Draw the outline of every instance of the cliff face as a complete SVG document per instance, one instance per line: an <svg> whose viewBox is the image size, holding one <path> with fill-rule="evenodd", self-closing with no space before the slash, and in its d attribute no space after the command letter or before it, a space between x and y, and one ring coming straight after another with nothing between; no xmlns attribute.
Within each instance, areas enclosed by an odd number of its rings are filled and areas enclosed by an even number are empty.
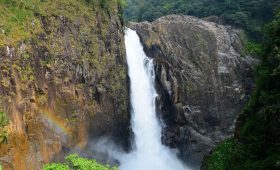
<svg viewBox="0 0 280 170"><path fill-rule="evenodd" d="M279 48L280 44L280 10L277 15L264 29L264 41L260 50L259 57L260 61L255 69L255 78L256 86L253 94L249 102L242 111L237 120L234 137L222 142L205 157L201 169L203 170L226 169L237 169L235 170L244 169L257 169L261 170L266 169L279 169L280 151L280 102L279 98L280 94L280 57L279 59L280 52Z"/></svg>
<svg viewBox="0 0 280 170"><path fill-rule="evenodd" d="M73 148L81 150L85 148L89 139L103 135L108 135L123 145L127 147L129 121L128 102L128 90L127 69L125 55L123 26L119 16L119 4L114 1L104 4L97 3L91 4L84 1L42 1L32 4L32 8L37 6L31 14L27 1L11 1L13 7L22 12L28 11L28 17L22 17L22 28L10 28L11 36L5 29L7 22L1 25L0 72L0 111L7 115L10 121L8 126L1 127L0 133L7 132L8 142L0 143L0 164L6 169L39 169L43 164L68 151ZM9 4L1 4L1 8L7 12L7 17L12 16Z"/></svg>
<svg viewBox="0 0 280 170"><path fill-rule="evenodd" d="M210 151L217 143L228 137L233 135L235 122L237 115L248 99L252 90L252 67L254 60L243 52L243 46L240 32L236 30L192 17L171 15L159 19L153 22L131 23L131 27L137 31L141 39L147 54L154 59L156 74L156 87L159 94L157 101L157 109L166 125L164 129L162 141L167 145L179 149L184 159L194 164L198 164L206 153Z"/></svg>

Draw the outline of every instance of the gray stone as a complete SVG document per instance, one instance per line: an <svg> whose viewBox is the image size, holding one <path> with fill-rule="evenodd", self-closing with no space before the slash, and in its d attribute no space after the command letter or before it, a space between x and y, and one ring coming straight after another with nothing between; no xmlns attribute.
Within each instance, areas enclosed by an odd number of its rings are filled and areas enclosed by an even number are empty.
<svg viewBox="0 0 280 170"><path fill-rule="evenodd" d="M234 29L228 26L218 25L214 23L187 16L170 15L160 18L153 22L131 23L129 26L137 31L144 46L145 51L149 57L154 58L156 77L156 88L159 95L157 99L157 110L162 118L166 126L164 130L162 139L165 144L179 149L183 159L196 165L200 163L204 155L212 149L217 143L226 138L232 136L235 122L237 116L247 101L252 91L253 85L252 67L256 61L245 53L243 49L242 31Z"/></svg>

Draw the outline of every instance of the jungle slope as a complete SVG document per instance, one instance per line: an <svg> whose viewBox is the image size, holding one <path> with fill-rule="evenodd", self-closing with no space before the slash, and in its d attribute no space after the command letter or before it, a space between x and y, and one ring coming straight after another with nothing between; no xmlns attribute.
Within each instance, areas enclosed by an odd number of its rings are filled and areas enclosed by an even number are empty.
<svg viewBox="0 0 280 170"><path fill-rule="evenodd" d="M15 0L0 0L0 117L0 164L6 169L40 169L42 165L62 156L70 150L75 149L79 151L85 149L90 138L105 135L111 136L118 143L126 147L128 143L129 126L127 69L125 55L123 25L120 17L122 1L112 0L104 1L100 0L62 0L58 1L26 0L21 1Z"/></svg>

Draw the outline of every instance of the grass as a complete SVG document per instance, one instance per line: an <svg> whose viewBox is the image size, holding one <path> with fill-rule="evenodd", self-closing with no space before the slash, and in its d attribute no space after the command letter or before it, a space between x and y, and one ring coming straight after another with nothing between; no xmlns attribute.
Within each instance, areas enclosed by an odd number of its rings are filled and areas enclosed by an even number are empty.
<svg viewBox="0 0 280 170"><path fill-rule="evenodd" d="M21 41L29 37L33 34L41 31L41 26L40 21L35 15L36 11L40 11L40 9L39 8L42 2L38 0L27 0L23 1L9 0L0 0L0 21L1 19L0 28L0 46L9 45L13 45L17 42Z"/></svg>
<svg viewBox="0 0 280 170"><path fill-rule="evenodd" d="M93 14L92 11L93 10L107 11L107 13L112 13L117 12L112 10L119 10L115 7L116 5L123 6L125 3L121 0L61 0L59 1L53 0L5 0L0 0L0 46L15 46L19 42L23 41L43 31L42 25L41 21L42 17L49 16L56 16L58 17L63 16L70 20L74 20L78 17L88 17ZM102 9L106 7L106 10Z"/></svg>

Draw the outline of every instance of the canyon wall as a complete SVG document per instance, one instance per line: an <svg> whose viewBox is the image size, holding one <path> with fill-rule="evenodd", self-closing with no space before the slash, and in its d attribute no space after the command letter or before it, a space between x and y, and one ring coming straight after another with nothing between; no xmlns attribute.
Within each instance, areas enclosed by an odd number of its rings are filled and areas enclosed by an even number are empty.
<svg viewBox="0 0 280 170"><path fill-rule="evenodd" d="M159 116L163 119L165 126L163 133L162 141L167 145L174 148L178 148L183 159L196 167L198 167L204 155L224 139L233 135L237 116L249 98L253 88L252 67L256 61L251 57L247 55L244 49L244 44L242 31L234 29L228 26L217 25L216 23L208 22L194 17L171 15L160 18L153 22L130 23L130 27L136 30L139 35L144 46L144 49L148 56L154 59L156 75L156 88L159 95L157 98L157 108Z"/></svg>
<svg viewBox="0 0 280 170"><path fill-rule="evenodd" d="M38 5L34 13L30 14L24 20L22 26L23 30L18 29L19 35L15 34L11 35L5 33L3 24L1 36L0 57L0 111L7 115L10 124L0 129L2 134L9 138L0 144L0 163L4 169L41 169L42 165L54 159L58 159L73 149L82 150L87 146L89 139L105 135L110 136L118 143L124 147L128 146L129 124L128 97L128 83L127 68L125 56L123 24L119 16L120 5L115 1L105 4L93 4L82 1L55 1L41 2L33 5ZM32 11L26 1L20 2L15 1L13 5L18 11ZM9 9L9 4L5 5L1 4L1 8Z"/></svg>

